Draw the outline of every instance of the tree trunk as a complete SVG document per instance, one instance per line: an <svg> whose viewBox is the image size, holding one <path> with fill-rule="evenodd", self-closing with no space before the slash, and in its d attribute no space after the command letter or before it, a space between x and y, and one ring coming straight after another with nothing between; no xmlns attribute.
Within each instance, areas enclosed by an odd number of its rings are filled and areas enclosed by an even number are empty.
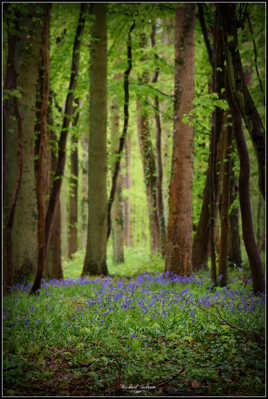
<svg viewBox="0 0 268 399"><path fill-rule="evenodd" d="M87 203L88 205L88 137L83 135L81 139L82 143L83 154L82 159L82 196L81 203L82 225L82 233L81 231L82 239L82 248L85 249L86 247L87 230L88 208Z"/></svg>
<svg viewBox="0 0 268 399"><path fill-rule="evenodd" d="M160 229L158 221L157 213L156 192L156 170L155 159L154 155L150 136L149 119L148 113L142 110L142 108L140 104L137 99L137 109L138 129L138 133L140 149L142 158L144 177L146 192L149 214L150 237L151 249L151 256L155 256L160 247Z"/></svg>
<svg viewBox="0 0 268 399"><path fill-rule="evenodd" d="M47 208L45 200L45 196L48 195L48 174L49 156L47 148L48 139L47 130L47 123L49 99L49 36L50 14L50 9L51 5L47 5L42 35L42 47L41 51L42 57L43 74L42 79L42 103L40 113L40 137L38 157L37 182L37 188L38 218L38 264L37 275L42 270L44 270L46 263L46 240L45 223Z"/></svg>
<svg viewBox="0 0 268 399"><path fill-rule="evenodd" d="M156 255L160 248L160 229L159 220L157 212L157 196L156 189L157 175L155 157L152 144L151 137L149 118L148 112L143 105L147 103L147 98L137 97L136 107L137 109L137 122L139 143L142 160L147 200L149 215L150 236L151 256ZM148 72L143 72L141 77L139 79L140 85L146 85L149 81L149 76ZM146 34L141 34L140 46L145 49L147 41ZM141 61L145 61L144 57Z"/></svg>
<svg viewBox="0 0 268 399"><path fill-rule="evenodd" d="M16 6L16 13L9 20L9 5L6 5L4 10L8 27L8 64L5 85L7 97L4 102L4 224L4 282L9 286L16 281L21 281L35 270L37 261L37 210L34 168L34 130L36 89L38 77L38 68L40 60L41 35L40 22L43 17L35 5L26 5L25 12L22 16L20 9L20 5ZM17 89L20 93L20 98L7 90ZM9 22L13 23L13 32L9 31ZM34 16L37 22L32 21Z"/></svg>
<svg viewBox="0 0 268 399"><path fill-rule="evenodd" d="M111 227L111 210L115 195L117 180L119 174L120 164L125 142L126 137L127 133L129 116L129 77L132 67L132 44L131 33L135 26L135 22L134 20L129 29L127 43L127 53L128 65L126 70L124 73L124 118L123 129L122 134L119 141L119 147L117 153L117 157L112 178L112 185L108 203L107 228L107 241L110 235Z"/></svg>
<svg viewBox="0 0 268 399"><path fill-rule="evenodd" d="M40 251L37 271L33 285L29 294L34 294L37 290L41 288L41 281L43 273L45 261L42 259L47 257L50 242L53 231L58 201L59 201L62 179L64 172L66 153L66 144L69 126L73 112L74 93L77 83L77 78L79 66L81 37L84 29L86 4L81 2L81 5L79 19L74 41L72 60L71 73L68 93L66 98L64 115L58 149L58 159L57 166L50 197L48 207L48 209L45 220L45 233L42 233L42 240L45 236L45 246L44 250Z"/></svg>
<svg viewBox="0 0 268 399"><path fill-rule="evenodd" d="M258 199L256 223L257 225L256 234L257 244L260 252L265 251L265 203L262 197L259 194Z"/></svg>
<svg viewBox="0 0 268 399"><path fill-rule="evenodd" d="M176 9L175 36L175 88L174 97L175 101L174 106L174 130L172 168L170 187L168 228L166 254L166 270L181 275L190 275L192 271L192 185L193 165L192 161L193 141L193 128L183 122L183 115L189 113L192 108L192 103L194 96L194 18L195 4L187 4Z"/></svg>
<svg viewBox="0 0 268 399"><path fill-rule="evenodd" d="M111 212L112 220L113 246L113 262L117 264L124 262L124 223L123 214L122 191L122 175L119 170L119 175L117 181L116 190ZM111 107L111 134L112 146L111 150L115 155L118 147L119 135L119 109L118 105L114 103Z"/></svg>
<svg viewBox="0 0 268 399"><path fill-rule="evenodd" d="M228 23L226 25L226 16L223 12L221 22L223 29L224 27L222 34L224 42L224 49L227 62L227 79L226 89L228 102L232 113L232 117L233 125L237 146L240 162L239 189L240 206L241 210L243 238L247 253L252 274L254 294L265 291L265 279L260 256L257 245L255 240L252 217L249 186L250 170L250 164L246 141L243 132L240 111L236 102L236 97L234 92L232 89L232 83L235 79L234 72L229 52L230 41L228 44L228 38L229 24L232 24L232 19L227 19Z"/></svg>
<svg viewBox="0 0 268 399"><path fill-rule="evenodd" d="M92 14L95 18L92 29L91 57L90 68L90 127L89 150L88 200L89 207L88 214L88 229L86 254L82 274L82 276L89 275L108 275L106 261L107 229L107 198L106 175L106 136L107 114L107 44L106 5L94 3L91 7Z"/></svg>
<svg viewBox="0 0 268 399"><path fill-rule="evenodd" d="M224 140L224 153L223 162L221 167L223 174L222 185L222 189L220 201L220 217L221 231L220 240L219 263L219 276L221 276L220 281L220 286L227 286L228 256L228 252L229 224L229 214L228 214L230 202L230 185L231 163L232 137L232 127L228 126L223 128Z"/></svg>
<svg viewBox="0 0 268 399"><path fill-rule="evenodd" d="M44 277L49 278L56 278L58 279L63 278L62 261L61 263L62 253L61 246L62 242L61 219L61 215L60 202L59 200L56 211L54 227L53 232L51 237L51 241L46 262L44 270ZM57 137L52 127L48 131L51 150L50 151L51 164L50 165L50 189L52 186L53 179L55 175L57 164ZM50 97L48 115L48 122L50 126L53 126L52 107L52 97L50 92Z"/></svg>
<svg viewBox="0 0 268 399"><path fill-rule="evenodd" d="M77 234L78 212L78 151L78 142L77 133L74 132L71 138L71 156L70 154L71 162L71 174L70 181L69 204L69 220L68 251L68 255L70 259L72 256L78 249L77 242ZM76 100L76 109L73 111L76 112L73 123L73 127L77 127L79 118L79 111L78 109L80 101Z"/></svg>
<svg viewBox="0 0 268 399"><path fill-rule="evenodd" d="M209 250L209 242L208 238L210 235L210 231L209 214L210 216L209 207L210 199L211 195L210 190L210 176L211 172L210 167L208 167L206 180L205 187L203 193L203 199L201 211L198 224L196 230L193 241L192 256L192 263L194 271L198 271L207 267L208 256ZM209 160L209 165L211 164Z"/></svg>
<svg viewBox="0 0 268 399"><path fill-rule="evenodd" d="M239 216L239 207L234 207L231 212L229 216L229 223L230 227L229 232L229 255L228 253L229 260L229 264L234 266L241 267L242 263L240 240ZM231 166L231 172L230 197L230 203L231 205L238 195L238 183L233 171Z"/></svg>
<svg viewBox="0 0 268 399"><path fill-rule="evenodd" d="M124 238L126 247L130 247L133 244L132 239L130 218L131 210L131 204L129 195L127 194L124 198ZM131 137L127 135L126 139L125 152L125 174L124 178L123 185L125 189L129 189L131 186L130 162L131 158Z"/></svg>
<svg viewBox="0 0 268 399"><path fill-rule="evenodd" d="M164 211L164 207L162 189L163 172L162 161L162 146L161 142L162 136L162 130L160 116L160 109L158 95L155 95L154 100L155 113L156 137L156 162L157 166L156 189L156 200L158 223L159 227L160 239L160 247L161 253L163 257L165 256L166 238L166 232ZM155 24L153 24L151 36L151 43L153 48L155 45L155 33L156 29ZM156 83L158 79L159 73L159 68L156 68L153 79L152 78L152 83ZM158 55L156 53L154 58L158 59Z"/></svg>
<svg viewBox="0 0 268 399"><path fill-rule="evenodd" d="M218 6L220 9L219 11L222 15L222 26L229 38L234 38L228 41L228 64L232 71L232 80L229 81L231 91L237 106L248 130L255 149L258 164L259 178L259 187L264 199L265 199L265 142L264 127L262 121L247 87L245 80L245 76L242 65L238 44L237 30L238 28L238 21L236 15L236 4L222 4Z"/></svg>

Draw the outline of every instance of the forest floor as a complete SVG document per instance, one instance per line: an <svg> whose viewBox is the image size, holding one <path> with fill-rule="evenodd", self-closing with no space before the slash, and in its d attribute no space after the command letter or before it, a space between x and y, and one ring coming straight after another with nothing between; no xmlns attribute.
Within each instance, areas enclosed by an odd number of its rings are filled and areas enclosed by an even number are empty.
<svg viewBox="0 0 268 399"><path fill-rule="evenodd" d="M136 252L129 264L111 267L111 276L104 278L89 277L81 279L82 254L78 254L75 259L64 263L65 280L44 281L39 295L29 296L30 283L14 286L12 292L4 297L3 312L3 396L144 396L265 396L265 295L253 295L251 282L245 271L232 269L229 274L229 286L212 288L208 272L195 273L189 277L179 277L163 273L163 262L158 259L146 261Z"/></svg>

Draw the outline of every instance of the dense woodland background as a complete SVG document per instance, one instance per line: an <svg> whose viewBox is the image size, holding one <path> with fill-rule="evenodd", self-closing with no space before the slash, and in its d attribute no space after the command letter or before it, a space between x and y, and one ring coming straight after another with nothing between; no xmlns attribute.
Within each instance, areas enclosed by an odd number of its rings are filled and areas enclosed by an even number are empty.
<svg viewBox="0 0 268 399"><path fill-rule="evenodd" d="M265 3L188 4L180 3L139 4L55 3L5 3L3 7L4 125L3 140L4 172L4 286L8 290L13 284L35 276L31 294L40 289L42 278L64 278L62 262L78 253L84 257L81 275L108 275L110 270L105 255L112 250L112 263L127 262L124 251L129 248L141 248L151 255L152 262L158 255L164 259L165 270L186 276L203 268L209 268L213 285L225 286L228 282L228 270L238 266L251 271L254 292L264 292L265 212L265 138L264 134L265 100Z"/></svg>

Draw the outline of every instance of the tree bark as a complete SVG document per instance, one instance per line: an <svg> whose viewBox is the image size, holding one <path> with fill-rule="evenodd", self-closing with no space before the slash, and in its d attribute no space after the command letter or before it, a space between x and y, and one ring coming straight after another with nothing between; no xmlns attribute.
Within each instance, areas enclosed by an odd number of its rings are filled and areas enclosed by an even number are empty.
<svg viewBox="0 0 268 399"><path fill-rule="evenodd" d="M158 95L155 95L154 100L155 111L154 118L155 116L156 134L156 163L157 167L156 188L156 200L158 223L159 227L160 239L160 247L161 253L163 257L165 256L166 238L166 228L165 223L164 208L162 188L163 173L162 160L162 146L161 142L162 136L162 130L160 116L160 111L159 100ZM155 45L155 34L156 28L154 23L153 25L151 35L151 44L153 48ZM157 67L155 71L152 83L156 83L158 79L159 73L159 68ZM158 55L156 53L154 58L158 59Z"/></svg>
<svg viewBox="0 0 268 399"><path fill-rule="evenodd" d="M78 249L77 240L77 234L78 212L78 170L78 140L77 133L74 133L71 138L71 155L70 153L71 163L70 167L71 171L70 183L69 202L69 224L68 247L68 255L70 259L72 256ZM79 104L79 100L75 100L76 104L76 108L73 111L76 112L73 123L73 127L77 127L79 118L79 109L78 111Z"/></svg>
<svg viewBox="0 0 268 399"><path fill-rule="evenodd" d="M241 267L242 263L241 249L240 244L240 239L239 216L239 207L234 207L231 212L229 216L229 225L230 223L229 236L229 264L233 266ZM238 192L238 183L231 166L231 172L230 197L230 205L237 198ZM234 137L234 132L233 135Z"/></svg>
<svg viewBox="0 0 268 399"><path fill-rule="evenodd" d="M220 240L219 263L219 276L221 276L220 281L220 286L226 286L228 278L228 270L229 230L229 214L228 214L230 203L230 185L231 163L232 137L232 127L228 126L223 128L224 140L224 153L223 162L221 167L223 174L222 185L222 189L220 201L220 217L221 231Z"/></svg>
<svg viewBox="0 0 268 399"><path fill-rule="evenodd" d="M40 22L42 16L36 6L25 6L25 14L20 13L20 6L12 6L15 13L9 14L10 9L8 4L4 9L8 32L8 54L5 87L7 98L4 102L4 213L4 281L10 286L13 282L21 281L36 269L37 257L37 211L34 170L34 128L36 89L38 77L38 68L40 60L41 35ZM18 89L20 97L8 90ZM13 32L9 31L9 23L13 24ZM36 23L31 20L36 17Z"/></svg>
<svg viewBox="0 0 268 399"><path fill-rule="evenodd" d="M188 114L192 107L192 103L194 96L194 16L195 4L186 4L176 9L175 36L175 89L174 96L175 100L174 107L174 129L172 167L170 186L168 230L167 236L166 259L165 270L182 275L190 275L192 271L192 182L193 166L192 162L193 140L193 128L183 122L183 115Z"/></svg>
<svg viewBox="0 0 268 399"><path fill-rule="evenodd" d="M231 110L234 130L236 141L240 162L239 189L240 206L241 210L243 238L249 261L252 276L254 293L263 292L265 291L265 279L260 256L257 245L255 240L252 217L249 186L250 170L250 164L246 141L243 133L240 113L241 111L237 103L237 97L234 88L233 83L235 80L235 72L233 66L233 61L230 53L234 46L236 39L235 34L228 43L228 36L234 22L233 17L233 11L228 5L216 6L221 8L221 17L222 35L224 43L224 49L227 62L227 66L226 89L228 102ZM229 13L227 18L227 13Z"/></svg>
<svg viewBox="0 0 268 399"><path fill-rule="evenodd" d="M88 205L88 144L88 137L84 135L83 135L81 139L83 152L82 161L82 197L81 202L82 224L82 248L85 249L86 247L87 230L88 208L87 203Z"/></svg>
<svg viewBox="0 0 268 399"><path fill-rule="evenodd" d="M150 238L151 252L151 256L156 255L160 248L160 229L159 220L157 212L157 198L156 187L157 177L155 157L152 144L148 111L146 109L143 104L147 104L147 98L142 98L141 96L137 98L136 104L137 114L137 122L139 143L142 160L146 193L149 215ZM149 73L145 70L139 78L140 85L146 85L149 81ZM146 33L140 34L140 47L145 49L147 41ZM145 57L141 61L145 61Z"/></svg>
<svg viewBox="0 0 268 399"><path fill-rule="evenodd" d="M138 131L139 142L142 159L145 185L148 207L149 215L150 237L151 252L151 256L156 255L160 247L160 227L158 221L157 211L156 194L156 172L155 157L153 151L150 135L149 120L148 114L144 111L143 112L140 104L137 99L137 109Z"/></svg>
<svg viewBox="0 0 268 399"><path fill-rule="evenodd" d="M115 164L114 171L112 178L112 185L108 203L107 236L107 241L110 235L111 227L111 210L115 194L116 188L117 179L119 172L121 159L124 146L127 133L129 116L129 77L132 67L132 52L131 33L135 26L135 22L134 20L128 32L127 49L128 66L124 74L124 121L122 134L120 138L118 151L117 152L117 159Z"/></svg>
<svg viewBox="0 0 268 399"><path fill-rule="evenodd" d="M43 257L47 257L51 236L53 231L58 201L60 196L60 192L64 171L66 154L65 150L69 126L73 111L74 92L77 84L77 78L79 66L80 54L79 50L80 50L81 37L84 29L86 4L81 2L81 5L79 19L74 41L72 60L71 73L68 93L66 98L64 115L58 149L58 161L49 201L47 214L45 220L45 232L41 234L45 237L45 247L39 255L38 267L33 285L29 294L35 294L41 287L41 283L44 267Z"/></svg>
<svg viewBox="0 0 268 399"><path fill-rule="evenodd" d="M130 214L131 216L131 204L129 195L127 194L124 198L124 233L125 239L124 237L126 247L130 247L133 243L131 231ZM123 182L123 185L125 189L129 189L131 186L131 174L130 170L131 152L131 137L127 135L126 139L125 152L125 174Z"/></svg>
<svg viewBox="0 0 268 399"><path fill-rule="evenodd" d="M61 263L62 253L61 247L62 241L61 217L60 200L57 206L54 227L48 252L48 254L44 268L44 277L49 278L56 278L58 279L63 278L62 261ZM53 180L55 173L57 165L57 138L54 129L53 125L52 104L52 96L50 91L49 105L48 114L48 124L50 125L50 129L48 129L48 134L50 145L50 175L49 184L51 189Z"/></svg>
<svg viewBox="0 0 268 399"><path fill-rule="evenodd" d="M86 254L83 267L82 276L89 275L107 275L108 271L106 263L107 227L107 198L106 175L106 151L107 105L107 44L106 5L94 3L91 7L92 14L95 18L92 29L91 57L90 74L90 126L89 149L88 200L89 207L88 214L88 230Z"/></svg>
<svg viewBox="0 0 268 399"><path fill-rule="evenodd" d="M259 187L263 197L265 200L265 136L264 134L265 130L262 121L247 87L245 80L245 75L243 69L239 50L237 33L238 23L236 15L236 4L222 4L218 6L220 9L219 11L222 15L222 25L227 37L234 38L227 43L228 49L228 64L232 71L232 80L229 81L231 91L237 106L248 130L255 149L258 164L259 178Z"/></svg>
<svg viewBox="0 0 268 399"><path fill-rule="evenodd" d="M123 214L122 191L122 175L119 170L119 175L117 180L115 196L114 199L111 212L112 220L113 249L113 263L119 264L124 262L124 221ZM112 146L111 151L115 154L118 147L119 131L119 109L118 105L114 102L111 107L111 134Z"/></svg>

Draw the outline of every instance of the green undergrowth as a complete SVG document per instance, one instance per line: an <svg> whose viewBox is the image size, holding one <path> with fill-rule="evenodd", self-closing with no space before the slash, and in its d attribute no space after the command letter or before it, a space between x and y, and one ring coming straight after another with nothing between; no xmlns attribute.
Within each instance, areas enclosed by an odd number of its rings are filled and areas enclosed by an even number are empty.
<svg viewBox="0 0 268 399"><path fill-rule="evenodd" d="M65 263L65 281L44 281L39 295L28 296L29 285L17 285L4 299L3 313L4 317L3 332L4 356L4 395L11 396L21 395L44 396L138 395L143 396L174 395L209 395L258 396L264 395L265 370L264 331L264 313L265 296L253 296L251 281L241 274L241 270L233 270L230 274L230 283L228 287L212 289L207 271L186 278L163 274L162 259L150 259L141 253L133 253L125 274L123 266L111 265L109 269L111 275L105 278L95 277L80 279L83 255L78 253L71 262ZM155 270L145 270L146 266L155 267ZM136 266L138 257L142 270Z"/></svg>

